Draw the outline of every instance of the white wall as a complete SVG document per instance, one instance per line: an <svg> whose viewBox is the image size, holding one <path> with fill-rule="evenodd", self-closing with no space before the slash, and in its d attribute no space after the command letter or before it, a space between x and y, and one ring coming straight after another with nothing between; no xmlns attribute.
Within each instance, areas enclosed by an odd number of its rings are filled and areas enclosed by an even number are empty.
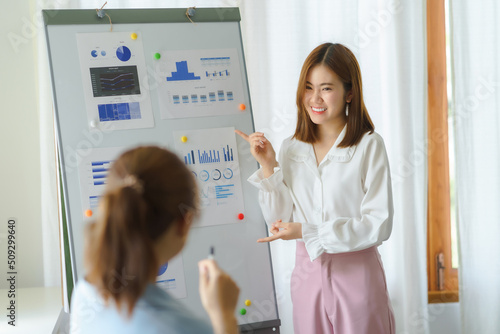
<svg viewBox="0 0 500 334"><path fill-rule="evenodd" d="M37 100L35 50L35 39L22 37L31 35L25 24L32 19L35 6L35 0L23 0L6 2L0 12L1 47L0 58L0 113L1 117L0 126L0 151L1 155L0 166L0 272L2 278L7 271L7 247L6 243L7 219L13 217L17 219L16 250L18 287L35 287L44 285L43 276L42 230L41 223L41 200L40 157ZM0 288L5 288L8 284L3 278L0 282ZM10 43L13 39L21 44Z"/></svg>

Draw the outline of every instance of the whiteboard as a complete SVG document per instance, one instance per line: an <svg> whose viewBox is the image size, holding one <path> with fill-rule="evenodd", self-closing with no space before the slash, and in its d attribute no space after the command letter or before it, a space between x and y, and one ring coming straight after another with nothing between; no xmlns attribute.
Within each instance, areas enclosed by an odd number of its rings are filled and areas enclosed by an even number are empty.
<svg viewBox="0 0 500 334"><path fill-rule="evenodd" d="M113 19L112 34L107 17L98 18L95 10L68 10L44 11L56 118L63 190L68 226L70 253L64 256L70 257L74 279L83 276L83 229L89 218L84 215L88 208L85 204L88 196L82 188L82 164L97 152L117 151L141 145L153 144L169 148L186 160L190 156L179 150L180 133L192 134L208 129L238 129L251 134L254 130L253 118L241 38L239 9L235 8L198 9L191 23L187 18L184 9L151 9L109 10L105 12ZM257 239L267 235L267 229L257 201L257 191L245 181L258 167L250 154L248 144L235 135L237 166L242 195L241 202L244 218L237 222L192 228L187 244L182 253L186 291L186 297L179 299L196 313L208 319L201 305L198 293L198 261L206 257L211 246L215 247L216 259L221 267L235 279L241 290L237 309L245 308L248 313L236 315L242 330L280 332L269 245L256 243ZM231 104L220 105L207 103L197 115L179 118L184 109L178 109L177 116L170 115L166 103L175 101L176 92L161 90L154 78L160 60L174 58L179 52L208 59L216 58L211 50L230 50L231 59L240 65L237 72L230 75L239 79L230 84L235 87L235 94L224 95L228 102L232 98ZM105 69L88 73L91 79L85 77L85 57L97 58L110 52L121 58L140 60L133 48L127 55L125 46L139 41L142 46L144 68L131 76L141 81L141 118L150 109L152 117L143 123L131 120L132 128L116 127L109 131L101 115L101 103L98 108L97 123L92 118L92 102L106 93L95 88L96 77L118 77L113 66L104 62L97 67ZM119 106L136 104L118 97L104 105ZM122 49L110 47L114 36L121 36ZM116 79L113 88L126 90L129 86ZM208 70L201 73L207 75L229 75L229 71L211 74ZM218 111L209 115L200 112L211 108ZM201 105L204 93L195 97ZM192 103L194 93L183 102ZM131 106L126 112L132 118L133 111ZM233 109L243 103L247 109ZM86 52L88 45L94 45L94 50ZM251 306L245 306L245 300L251 300ZM134 32L136 39L127 39ZM179 108L183 108L181 96ZM99 43L109 44L107 48ZM179 68L184 65L179 61Z"/></svg>

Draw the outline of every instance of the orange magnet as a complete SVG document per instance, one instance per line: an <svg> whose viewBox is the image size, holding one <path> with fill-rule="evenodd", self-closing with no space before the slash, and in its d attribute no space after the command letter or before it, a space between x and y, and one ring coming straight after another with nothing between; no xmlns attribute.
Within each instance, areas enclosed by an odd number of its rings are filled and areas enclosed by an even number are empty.
<svg viewBox="0 0 500 334"><path fill-rule="evenodd" d="M85 211L85 216L87 217L91 217L93 215L93 211L89 209Z"/></svg>
<svg viewBox="0 0 500 334"><path fill-rule="evenodd" d="M242 213L238 214L238 218L239 220L243 220L244 219L244 215L245 214Z"/></svg>
<svg viewBox="0 0 500 334"><path fill-rule="evenodd" d="M246 105L244 104L240 104L239 107L240 110L243 111L246 109Z"/></svg>

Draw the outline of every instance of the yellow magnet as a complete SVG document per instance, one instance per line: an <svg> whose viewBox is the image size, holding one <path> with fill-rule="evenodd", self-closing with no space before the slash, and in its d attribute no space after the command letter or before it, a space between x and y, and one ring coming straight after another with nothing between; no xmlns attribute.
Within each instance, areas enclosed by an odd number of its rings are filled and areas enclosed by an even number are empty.
<svg viewBox="0 0 500 334"><path fill-rule="evenodd" d="M131 36L132 39L135 40L139 37L138 36L136 33L132 33Z"/></svg>
<svg viewBox="0 0 500 334"><path fill-rule="evenodd" d="M181 139L182 142L185 143L189 140L188 139L186 136L182 136Z"/></svg>

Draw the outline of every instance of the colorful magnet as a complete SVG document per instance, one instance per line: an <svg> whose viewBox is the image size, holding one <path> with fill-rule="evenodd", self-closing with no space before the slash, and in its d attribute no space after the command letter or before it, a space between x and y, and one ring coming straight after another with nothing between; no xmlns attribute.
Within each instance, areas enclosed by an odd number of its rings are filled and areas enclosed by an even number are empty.
<svg viewBox="0 0 500 334"><path fill-rule="evenodd" d="M85 211L85 216L87 217L91 217L93 214L92 210L89 209Z"/></svg>
<svg viewBox="0 0 500 334"><path fill-rule="evenodd" d="M242 213L238 214L238 218L239 220L243 220L244 219L244 215L245 214Z"/></svg>
<svg viewBox="0 0 500 334"><path fill-rule="evenodd" d="M161 58L161 54L159 53L155 53L154 56L154 58L158 60L159 59Z"/></svg>
<svg viewBox="0 0 500 334"><path fill-rule="evenodd" d="M243 111L246 109L246 105L244 104L240 104L239 107L240 110Z"/></svg>
<svg viewBox="0 0 500 334"><path fill-rule="evenodd" d="M189 140L188 139L186 136L182 136L181 139L182 142L185 143Z"/></svg>
<svg viewBox="0 0 500 334"><path fill-rule="evenodd" d="M137 39L138 35L136 33L132 33L131 36L132 39L135 40Z"/></svg>
<svg viewBox="0 0 500 334"><path fill-rule="evenodd" d="M241 315L245 315L247 312L245 308L241 308L243 309L240 309L240 313Z"/></svg>
<svg viewBox="0 0 500 334"><path fill-rule="evenodd" d="M251 301L247 299L248 300L244 300L246 301L244 302L246 306L250 306L251 305Z"/></svg>

